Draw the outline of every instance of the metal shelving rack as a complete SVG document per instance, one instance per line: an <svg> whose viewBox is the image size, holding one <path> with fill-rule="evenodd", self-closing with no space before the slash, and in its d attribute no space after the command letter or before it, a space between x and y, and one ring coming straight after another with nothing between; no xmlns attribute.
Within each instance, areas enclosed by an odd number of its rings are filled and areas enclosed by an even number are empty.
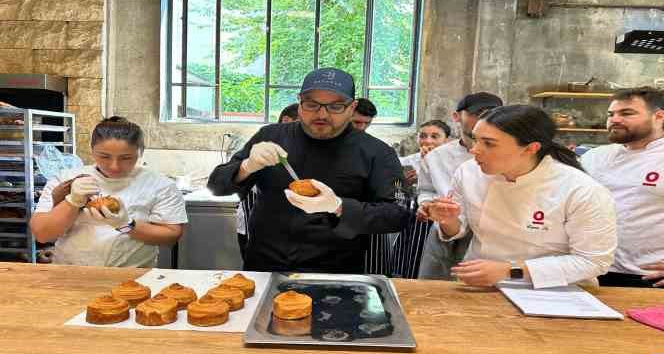
<svg viewBox="0 0 664 354"><path fill-rule="evenodd" d="M0 107L0 121L22 121L24 124L0 124L0 136L4 135L0 140L0 193L15 193L23 196L23 200L5 201L0 202L0 209L5 215L18 213L21 217L0 217L0 253L25 253L31 263L36 261L36 244L28 226L28 222L36 206L37 195L42 189L46 180L36 171L34 158L41 152L42 148L48 145L57 146L63 153L75 153L75 119L74 114L30 109ZM48 119L43 123L43 117Z"/></svg>

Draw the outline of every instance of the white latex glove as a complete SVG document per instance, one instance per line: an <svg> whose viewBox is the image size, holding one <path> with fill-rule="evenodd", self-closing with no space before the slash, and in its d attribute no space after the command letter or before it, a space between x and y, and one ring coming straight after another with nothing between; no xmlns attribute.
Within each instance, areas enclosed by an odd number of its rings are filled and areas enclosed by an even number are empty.
<svg viewBox="0 0 664 354"><path fill-rule="evenodd" d="M121 199L117 197L113 197L119 201L120 209L116 214L112 213L106 206L102 206L102 210L98 210L95 208L85 208L84 213L94 219L107 224L113 228L117 228L128 225L130 221L127 211Z"/></svg>
<svg viewBox="0 0 664 354"><path fill-rule="evenodd" d="M312 183L321 193L314 197L308 197L297 194L290 190L285 190L287 200L293 205L310 214L324 212L336 214L342 203L341 199L337 197L333 190L323 183L312 179Z"/></svg>
<svg viewBox="0 0 664 354"><path fill-rule="evenodd" d="M70 192L65 198L66 201L75 206L79 208L84 207L88 200L90 196L95 195L100 193L100 189L97 182L94 178L90 176L76 178L71 184Z"/></svg>
<svg viewBox="0 0 664 354"><path fill-rule="evenodd" d="M280 156L285 158L288 155L286 151L278 145L272 142L261 142L252 146L249 158L245 159L242 163L243 168L249 173L253 173L262 169L268 166L278 165Z"/></svg>

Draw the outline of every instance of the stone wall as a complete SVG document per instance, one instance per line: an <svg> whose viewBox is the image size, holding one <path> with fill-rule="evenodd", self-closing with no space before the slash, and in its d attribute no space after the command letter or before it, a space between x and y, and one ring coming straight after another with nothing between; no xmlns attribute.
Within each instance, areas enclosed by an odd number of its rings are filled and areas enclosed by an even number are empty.
<svg viewBox="0 0 664 354"><path fill-rule="evenodd" d="M66 110L76 114L77 122L77 154L89 162L89 133L93 125L101 118L102 66L102 31L104 20L104 0L0 0L0 73L29 73L52 74L66 77L68 82L68 98Z"/></svg>

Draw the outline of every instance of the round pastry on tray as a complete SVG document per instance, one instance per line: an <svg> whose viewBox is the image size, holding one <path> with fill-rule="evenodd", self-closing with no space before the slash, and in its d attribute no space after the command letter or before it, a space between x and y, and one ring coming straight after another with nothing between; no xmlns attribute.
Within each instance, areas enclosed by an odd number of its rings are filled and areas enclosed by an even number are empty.
<svg viewBox="0 0 664 354"><path fill-rule="evenodd" d="M277 317L286 320L294 320L304 318L311 315L312 311L312 298L307 295L290 290L279 294L273 299L273 314Z"/></svg>
<svg viewBox="0 0 664 354"><path fill-rule="evenodd" d="M209 290L207 294L213 297L226 301L230 307L230 311L235 311L240 309L244 307L244 293L240 289L222 284Z"/></svg>
<svg viewBox="0 0 664 354"><path fill-rule="evenodd" d="M109 324L121 322L129 318L129 305L127 301L123 299L114 297L107 295L105 295L97 298L87 306L86 317L86 322L94 324Z"/></svg>
<svg viewBox="0 0 664 354"><path fill-rule="evenodd" d="M310 197L314 197L320 194L320 190L315 187L311 181L311 179L302 179L300 180L296 180L290 183L288 188L294 192L300 195Z"/></svg>
<svg viewBox="0 0 664 354"><path fill-rule="evenodd" d="M118 213L120 209L120 202L116 198L109 196L101 196L89 201L85 206L89 208L94 208L98 210L101 210L103 206L106 206L110 212L114 213Z"/></svg>
<svg viewBox="0 0 664 354"><path fill-rule="evenodd" d="M271 328L274 333L285 336L302 336L311 334L312 320L312 316L310 315L300 319L290 320L282 319L276 316L272 316Z"/></svg>
<svg viewBox="0 0 664 354"><path fill-rule="evenodd" d="M187 306L187 322L196 326L213 326L222 324L228 321L230 308L229 304L224 300L207 295L203 295L200 299L191 303Z"/></svg>
<svg viewBox="0 0 664 354"><path fill-rule="evenodd" d="M255 282L252 280L247 278L240 273L236 273L233 277L226 279L221 282L221 285L224 285L237 288L241 290L244 294L245 299L253 296L255 291Z"/></svg>
<svg viewBox="0 0 664 354"><path fill-rule="evenodd" d="M168 324L176 321L177 317L177 313L178 301L172 298L170 298L162 294L157 294L156 296L141 303L135 308L136 316L136 322L142 325L149 326L156 326Z"/></svg>
<svg viewBox="0 0 664 354"><path fill-rule="evenodd" d="M135 307L140 303L150 298L151 296L151 292L150 288L137 282L133 280L129 280L121 283L121 284L111 290L112 297L119 298L126 300L131 308Z"/></svg>
<svg viewBox="0 0 664 354"><path fill-rule="evenodd" d="M192 288L186 287L178 283L173 283L160 291L160 293L166 296L177 300L178 304L178 310L186 309L188 304L196 300L197 296L195 292Z"/></svg>

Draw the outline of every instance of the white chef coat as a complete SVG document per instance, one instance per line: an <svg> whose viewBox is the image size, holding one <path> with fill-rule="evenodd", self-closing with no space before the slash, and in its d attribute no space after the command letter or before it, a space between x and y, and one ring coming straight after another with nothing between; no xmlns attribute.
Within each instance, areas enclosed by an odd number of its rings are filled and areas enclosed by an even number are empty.
<svg viewBox="0 0 664 354"><path fill-rule="evenodd" d="M64 171L46 183L35 212L48 212L53 208L52 191L59 184L80 174L89 174L96 179L103 195L112 195L121 199L130 217L136 220L165 224L183 224L187 222L185 203L174 182L157 172L137 166L128 178L110 179L100 174L94 166L85 166L79 169ZM116 230L110 226L81 213L66 233L55 241L54 263L100 266L151 267L156 266L158 246L146 244Z"/></svg>
<svg viewBox="0 0 664 354"><path fill-rule="evenodd" d="M465 259L481 259L525 261L535 288L562 286L586 280L591 280L607 271L612 262L616 244L616 227L614 203L609 191L583 172L546 156L534 170L512 182L507 181L502 175L485 175L474 160L465 162L457 169L453 182L453 197L462 208L460 233L448 239L440 237L445 241L462 237L469 226L474 234Z"/></svg>
<svg viewBox="0 0 664 354"><path fill-rule="evenodd" d="M427 167L422 168L422 173L418 175L418 200L420 204L425 201L429 201L439 196L443 196L447 195L451 188L451 183L457 168L464 162L473 158L473 155L461 144L461 140L457 139L437 147L428 153L424 158L422 164Z"/></svg>
<svg viewBox="0 0 664 354"><path fill-rule="evenodd" d="M648 144L644 149L630 150L620 144L607 145L592 149L582 156L581 162L590 175L610 190L616 202L618 246L615 256L615 261L609 271L631 274L648 274L638 266L664 260L664 138L660 138Z"/></svg>

